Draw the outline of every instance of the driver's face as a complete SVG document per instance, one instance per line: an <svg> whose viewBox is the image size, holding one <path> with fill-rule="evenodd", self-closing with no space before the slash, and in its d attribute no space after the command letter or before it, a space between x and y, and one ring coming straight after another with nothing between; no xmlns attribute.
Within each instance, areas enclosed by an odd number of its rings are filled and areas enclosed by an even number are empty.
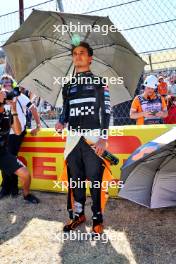
<svg viewBox="0 0 176 264"><path fill-rule="evenodd" d="M92 60L92 56L89 56L88 54L88 50L84 47L79 46L77 47L73 50L73 56L72 54L74 66L77 67L84 67L89 66Z"/></svg>

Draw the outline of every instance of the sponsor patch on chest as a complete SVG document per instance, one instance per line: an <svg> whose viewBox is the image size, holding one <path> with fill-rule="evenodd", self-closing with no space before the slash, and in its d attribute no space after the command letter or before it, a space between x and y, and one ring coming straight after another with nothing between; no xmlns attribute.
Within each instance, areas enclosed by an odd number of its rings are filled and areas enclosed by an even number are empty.
<svg viewBox="0 0 176 264"><path fill-rule="evenodd" d="M70 111L70 116L81 116L94 115L95 111L94 113L94 106L82 106L80 107L71 108Z"/></svg>

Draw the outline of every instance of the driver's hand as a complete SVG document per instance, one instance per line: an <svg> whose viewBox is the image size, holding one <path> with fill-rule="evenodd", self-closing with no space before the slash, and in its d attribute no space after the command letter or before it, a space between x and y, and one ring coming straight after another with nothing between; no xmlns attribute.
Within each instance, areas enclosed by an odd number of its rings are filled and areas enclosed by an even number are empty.
<svg viewBox="0 0 176 264"><path fill-rule="evenodd" d="M101 156L105 150L106 149L107 141L108 140L104 139L101 138L97 141L98 142L93 145L92 144L92 148L96 151L94 152L99 156Z"/></svg>

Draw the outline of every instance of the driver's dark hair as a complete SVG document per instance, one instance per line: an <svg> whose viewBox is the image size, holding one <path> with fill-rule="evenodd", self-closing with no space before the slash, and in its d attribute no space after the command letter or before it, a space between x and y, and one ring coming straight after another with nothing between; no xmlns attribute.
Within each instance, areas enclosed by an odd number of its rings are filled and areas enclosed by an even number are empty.
<svg viewBox="0 0 176 264"><path fill-rule="evenodd" d="M84 41L80 42L80 44L78 46L72 45L71 53L73 56L73 52L75 48L79 47L83 47L87 49L88 53L88 54L90 57L93 56L93 50L91 46L86 42L82 42Z"/></svg>

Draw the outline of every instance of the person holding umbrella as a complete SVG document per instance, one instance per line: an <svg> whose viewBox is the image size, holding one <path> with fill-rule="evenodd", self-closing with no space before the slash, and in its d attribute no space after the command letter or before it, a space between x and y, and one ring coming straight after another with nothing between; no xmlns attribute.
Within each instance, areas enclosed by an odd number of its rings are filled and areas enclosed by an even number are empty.
<svg viewBox="0 0 176 264"><path fill-rule="evenodd" d="M89 180L91 183L90 191L92 199L93 225L92 231L95 233L103 233L103 204L102 197L103 197L101 185L105 175L108 177L107 167L105 161L101 156L104 152L107 144L108 130L110 118L110 96L108 87L102 83L102 78L99 78L100 82L95 84L94 81L95 76L90 70L93 54L93 50L87 42L80 42L80 44L72 47L72 57L75 68L76 75L73 77L77 79L76 83L72 84L72 80L63 87L62 96L63 94L63 111L55 127L56 131L62 131L68 123L68 133L73 129L77 131L84 130L85 134L77 133L75 136L67 135L66 145L64 154L65 158L65 169L69 183L67 209L69 213L70 220L68 224L65 225L63 230L66 232L73 230L82 223L86 221L84 209L85 209L86 193L85 181ZM70 184L71 180L75 182L76 186L72 188ZM96 182L100 183L98 187L93 184ZM98 136L93 134L93 132L99 132ZM92 132L92 134L86 134L86 131ZM79 187L79 182L83 184Z"/></svg>

